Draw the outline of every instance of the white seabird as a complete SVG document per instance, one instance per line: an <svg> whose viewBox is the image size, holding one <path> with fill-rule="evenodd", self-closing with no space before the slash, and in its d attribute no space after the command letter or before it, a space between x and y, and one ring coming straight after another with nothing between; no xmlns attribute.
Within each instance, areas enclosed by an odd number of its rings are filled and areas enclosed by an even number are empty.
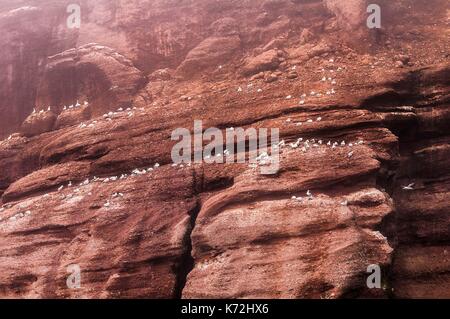
<svg viewBox="0 0 450 319"><path fill-rule="evenodd" d="M403 190L414 190L414 188L413 188L415 184L416 183L410 183L409 185L405 186L402 187Z"/></svg>

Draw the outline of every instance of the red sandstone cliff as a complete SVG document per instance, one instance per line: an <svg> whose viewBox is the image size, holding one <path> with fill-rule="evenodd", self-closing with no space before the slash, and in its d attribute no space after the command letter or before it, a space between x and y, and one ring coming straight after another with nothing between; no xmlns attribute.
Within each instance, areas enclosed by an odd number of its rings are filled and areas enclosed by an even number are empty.
<svg viewBox="0 0 450 319"><path fill-rule="evenodd" d="M71 1L16 1L0 5L0 138L0 297L101 298L257 298L450 297L450 212L449 9L447 1L381 1L383 29L368 30L365 26L367 1L299 0L230 1L81 0L81 29L67 29L67 6ZM194 120L203 120L205 127L279 128L286 145L281 151L281 168L277 176L265 176L246 164L172 166L171 132L176 128L192 128ZM383 270L383 289L366 289L366 271L369 264L379 264ZM81 270L81 288L73 290L66 287L67 265L78 264ZM301 138L311 141L311 148L290 146ZM314 197L300 201L292 197L305 197L309 189Z"/></svg>

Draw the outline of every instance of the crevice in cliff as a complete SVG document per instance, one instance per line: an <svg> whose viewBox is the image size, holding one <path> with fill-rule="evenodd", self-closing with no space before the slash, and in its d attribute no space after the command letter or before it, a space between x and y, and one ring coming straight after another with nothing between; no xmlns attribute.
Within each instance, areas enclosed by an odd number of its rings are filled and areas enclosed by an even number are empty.
<svg viewBox="0 0 450 319"><path fill-rule="evenodd" d="M173 299L181 299L182 297L183 291L187 282L187 278L189 274L194 268L194 259L192 255L193 246L191 236L195 226L198 215L201 209L199 195L196 191L195 195L196 199L195 205L189 213L189 225L187 230L183 239L183 244L184 250L180 260L177 268L174 270L176 274L176 281L173 294ZM195 191L197 183L195 171L194 173L194 183L193 188Z"/></svg>

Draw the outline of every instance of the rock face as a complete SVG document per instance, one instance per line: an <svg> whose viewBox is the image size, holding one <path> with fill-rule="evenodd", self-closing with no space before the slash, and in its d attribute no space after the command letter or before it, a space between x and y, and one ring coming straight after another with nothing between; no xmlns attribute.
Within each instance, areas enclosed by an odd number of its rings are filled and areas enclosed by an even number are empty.
<svg viewBox="0 0 450 319"><path fill-rule="evenodd" d="M25 0L22 9L12 4L0 4L0 29L5 36L0 39L0 137L0 298L407 298L450 297L449 197L450 187L449 37L445 1L435 0L425 5L412 1L382 1L383 31L370 31L361 26L367 16L365 1L271 0L256 2L200 0L169 2L161 0L80 1L83 13L81 29L66 29L66 1L50 7L46 1L34 8ZM273 175L261 175L260 166L247 163L196 163L172 164L173 130L181 128L193 131L194 120L203 120L203 129L218 127L224 135L239 128L279 128L280 169ZM367 287L368 267L375 265L381 268L381 289ZM68 283L75 269L80 270L80 288L72 289ZM389 23L400 11L402 19Z"/></svg>
<svg viewBox="0 0 450 319"><path fill-rule="evenodd" d="M73 105L78 101L89 101L92 115L99 115L114 108L131 106L132 98L145 82L145 78L139 70L135 68L130 60L109 48L95 44L89 44L76 49L72 49L48 58L48 62L39 87L38 87L36 100L38 105L58 105L61 111L63 105Z"/></svg>

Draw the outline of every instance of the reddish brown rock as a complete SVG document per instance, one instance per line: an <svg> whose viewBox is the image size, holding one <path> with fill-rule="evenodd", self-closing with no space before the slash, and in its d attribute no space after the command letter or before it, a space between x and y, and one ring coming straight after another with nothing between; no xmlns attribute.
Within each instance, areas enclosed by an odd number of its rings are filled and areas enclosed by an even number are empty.
<svg viewBox="0 0 450 319"><path fill-rule="evenodd" d="M60 54L50 57L42 80L37 93L37 103L45 105L57 105L60 111L64 105L75 105L78 100L82 103L89 101L92 115L100 115L104 112L122 107L129 107L132 103L133 96L141 87L146 82L141 72L133 66L131 61L112 49L96 44L90 44L78 48L69 50Z"/></svg>
<svg viewBox="0 0 450 319"><path fill-rule="evenodd" d="M46 112L42 111L42 113L38 113L32 114L24 121L20 129L21 133L28 137L35 136L52 130L54 126L55 122L57 118L55 114L51 111Z"/></svg>
<svg viewBox="0 0 450 319"><path fill-rule="evenodd" d="M426 3L383 1L383 30L369 33L376 41L351 42L358 38L366 12L358 12L361 1L338 3L331 12L324 1L269 0L262 3L212 0L173 2L158 0L117 1L84 0L82 26L78 31L65 28L65 2L53 7L43 0L38 9L16 9L12 2L0 3L0 27L7 31L2 39L0 104L0 161L0 298L144 298L249 297L276 298L447 297L449 284L447 252L449 238L448 57L446 2L437 0ZM274 176L260 176L258 167L241 164L219 164L171 165L172 131L177 128L193 129L194 120L202 119L204 128L277 128L283 141L281 168ZM60 115L51 130L28 137L14 132L36 105L49 105ZM382 266L382 289L366 289L367 268L371 263ZM80 265L81 290L67 288L68 265ZM414 65L395 69L396 56L407 56ZM82 106L62 111L63 106L72 104L89 100L89 109ZM357 20L350 33L345 25L356 14ZM245 67L251 70L247 78L240 77Z"/></svg>

